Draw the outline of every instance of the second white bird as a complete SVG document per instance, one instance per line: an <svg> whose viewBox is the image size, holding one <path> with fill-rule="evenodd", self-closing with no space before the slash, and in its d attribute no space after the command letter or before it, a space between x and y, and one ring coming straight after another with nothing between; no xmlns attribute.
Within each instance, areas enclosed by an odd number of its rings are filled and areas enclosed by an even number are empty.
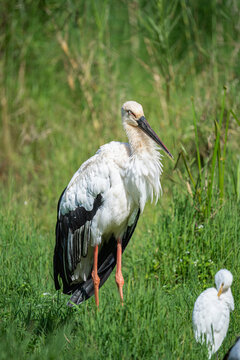
<svg viewBox="0 0 240 360"><path fill-rule="evenodd" d="M216 273L215 280L216 288L208 288L200 294L195 303L193 313L193 326L195 338L197 342L206 343L208 347L209 359L220 347L227 333L230 317L230 311L234 310L234 301L230 287L231 287L233 279L231 272L225 269L222 269Z"/></svg>

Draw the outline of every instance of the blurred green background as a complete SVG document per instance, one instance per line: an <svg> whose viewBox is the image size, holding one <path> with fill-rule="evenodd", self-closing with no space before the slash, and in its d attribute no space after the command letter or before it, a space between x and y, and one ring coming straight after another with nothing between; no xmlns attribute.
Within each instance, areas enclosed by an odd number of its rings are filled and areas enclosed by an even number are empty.
<svg viewBox="0 0 240 360"><path fill-rule="evenodd" d="M199 359L206 358L206 352L195 344L191 328L191 311L196 297L205 287L213 285L213 276L220 267L227 266L235 278L240 270L239 255L240 145L240 2L236 0L204 0L198 1L176 0L146 0L32 1L0 1L0 107L1 111L0 146L0 234L2 294L0 303L2 316L1 343L4 347L1 358L29 358L78 358L80 331L89 332L80 358L94 358L90 343L99 354L99 358ZM108 319L103 311L96 317L94 304L91 300L75 312L66 308L66 297L55 293L52 280L52 260L57 201L63 189L82 162L94 154L101 145L112 140L127 141L121 123L120 111L122 104L129 99L143 104L146 118L174 156L174 164L164 157L163 196L157 207L147 206L125 258L129 308L115 311L118 301L113 279L101 290L103 307L110 314ZM164 328L159 331L161 342L154 335L163 322L154 323L154 332L150 334L154 345L147 350L141 344L144 334L130 333L128 320L135 306L147 329L159 312L168 313L175 309L164 326L170 328L166 340ZM101 332L112 323L112 334L116 334L118 321L123 329L121 341L133 338L131 347L114 347L114 336L107 338L108 344L102 343ZM240 318L237 310L225 350L230 346L236 334ZM184 309L180 323L175 319L180 308ZM42 295L47 290L52 295L47 302ZM106 298L109 292L114 294L110 306ZM183 329L183 338L178 342L179 326ZM160 300L154 308L153 291ZM89 310L92 318L92 328L88 330ZM81 330L78 323L80 315L84 317ZM138 328L139 318L135 318L133 330ZM140 271L143 280L137 282ZM91 330L97 336L92 339ZM239 289L234 294L240 296ZM185 296L189 301L187 308Z"/></svg>
<svg viewBox="0 0 240 360"><path fill-rule="evenodd" d="M148 120L176 158L183 145L188 153L193 154L195 147L191 105L191 95L195 100L196 110L199 116L200 150L203 158L207 157L211 146L214 121L219 115L223 85L227 86L227 108L239 113L239 78L240 74L239 43L239 1L108 1L1 1L1 60L0 64L1 78L1 117L0 174L5 191L10 179L16 193L16 202L34 202L34 209L44 208L44 214L52 212L59 194L79 165L96 151L100 145L111 140L125 141L120 119L120 108L124 101L132 99L142 103ZM234 121L230 121L231 140L230 145L236 154L239 144L239 129ZM168 162L164 161L165 168L169 167ZM41 219L43 223L49 220Z"/></svg>

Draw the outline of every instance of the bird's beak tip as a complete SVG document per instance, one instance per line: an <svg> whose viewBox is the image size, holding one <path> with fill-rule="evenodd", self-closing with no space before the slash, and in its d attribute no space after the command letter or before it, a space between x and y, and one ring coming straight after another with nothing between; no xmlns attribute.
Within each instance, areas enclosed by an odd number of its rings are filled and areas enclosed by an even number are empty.
<svg viewBox="0 0 240 360"><path fill-rule="evenodd" d="M174 161L174 157L173 156L168 150L166 152L166 149L162 148L167 156L171 161Z"/></svg>

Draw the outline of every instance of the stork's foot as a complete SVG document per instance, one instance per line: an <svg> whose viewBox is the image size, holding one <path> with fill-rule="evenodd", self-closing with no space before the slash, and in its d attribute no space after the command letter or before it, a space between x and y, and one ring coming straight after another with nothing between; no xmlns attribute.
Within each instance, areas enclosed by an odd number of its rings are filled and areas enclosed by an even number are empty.
<svg viewBox="0 0 240 360"><path fill-rule="evenodd" d="M115 277L119 292L122 305L123 305L123 290L124 280L121 269L121 264L122 250L122 246L121 241L122 240L118 239L117 246L117 266L116 275Z"/></svg>
<svg viewBox="0 0 240 360"><path fill-rule="evenodd" d="M121 272L116 272L116 277L115 275L117 285L118 287L119 292L122 305L123 305L123 291L124 279Z"/></svg>
<svg viewBox="0 0 240 360"><path fill-rule="evenodd" d="M95 302L98 309L99 306L99 289L100 279L97 272L98 262L98 246L95 246L94 251L94 261L93 266L92 277L94 286Z"/></svg>

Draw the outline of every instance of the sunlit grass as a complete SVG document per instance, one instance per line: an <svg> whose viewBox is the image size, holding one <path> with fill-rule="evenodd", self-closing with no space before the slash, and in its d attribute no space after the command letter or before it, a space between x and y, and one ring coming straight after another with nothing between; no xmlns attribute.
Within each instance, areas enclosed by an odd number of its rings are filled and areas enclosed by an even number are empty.
<svg viewBox="0 0 240 360"><path fill-rule="evenodd" d="M214 119L213 124L215 129L215 133L212 137L214 138L212 148L207 157L201 156L199 142L198 132L201 126L200 122L196 113L194 101L192 97L192 113L195 138L195 150L196 156L193 161L193 155L187 154L183 146L175 165L175 169L177 168L180 160L182 157L188 178L187 183L188 191L204 219L214 214L213 199L214 196L215 207L218 202L220 206L224 198L225 164L228 163L227 154L228 134L230 114L231 110L226 111L226 87L224 87L221 102L220 114L216 116L218 120ZM197 169L196 176L194 171L196 167ZM187 160L187 156L191 163ZM195 164L195 168L191 166Z"/></svg>
<svg viewBox="0 0 240 360"><path fill-rule="evenodd" d="M220 351L221 357L231 344L238 330L239 319L239 310L238 299L240 295L237 280L240 269L239 260L240 248L238 238L240 229L238 220L239 206L235 201L229 200L216 215L213 220L200 224L198 213L194 211L189 201L180 200L181 196L177 192L174 196L174 202L167 212L163 211L160 204L154 209L155 221L148 213L140 219L139 228L123 256L123 274L125 279L124 292L125 303L122 309L113 274L100 291L100 308L97 312L93 298L80 306L70 310L66 305L68 297L55 292L51 270L54 238L52 232L40 231L12 211L7 218L1 211L1 221L4 220L0 235L1 243L0 271L1 285L0 303L1 307L1 358L8 358L16 354L21 358L33 359L37 358L48 359L50 355L52 359L62 358L67 359L80 357L84 359L91 359L98 354L98 359L110 358L185 359L205 359L206 349L196 344L193 336L191 320L193 305L198 295L207 287L214 285L214 274L219 269L225 267L232 271L234 278L232 289L236 304L236 308L230 322L229 333Z"/></svg>

